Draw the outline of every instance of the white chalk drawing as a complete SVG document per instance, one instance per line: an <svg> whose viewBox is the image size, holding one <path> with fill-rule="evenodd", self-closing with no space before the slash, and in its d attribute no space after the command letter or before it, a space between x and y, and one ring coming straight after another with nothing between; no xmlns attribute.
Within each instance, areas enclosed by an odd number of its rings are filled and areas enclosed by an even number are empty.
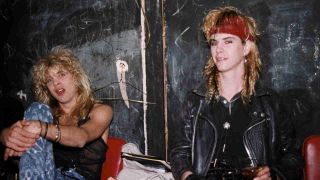
<svg viewBox="0 0 320 180"><path fill-rule="evenodd" d="M126 61L120 60L120 58L117 58L116 64L117 70L117 76L119 84L121 94L124 101L128 109L129 107L130 109L129 102L127 92L126 85L125 72L129 71L128 70L128 65Z"/></svg>
<svg viewBox="0 0 320 180"><path fill-rule="evenodd" d="M27 100L27 94L25 93L21 90L17 93L17 96L19 96L19 99L22 100L28 101Z"/></svg>

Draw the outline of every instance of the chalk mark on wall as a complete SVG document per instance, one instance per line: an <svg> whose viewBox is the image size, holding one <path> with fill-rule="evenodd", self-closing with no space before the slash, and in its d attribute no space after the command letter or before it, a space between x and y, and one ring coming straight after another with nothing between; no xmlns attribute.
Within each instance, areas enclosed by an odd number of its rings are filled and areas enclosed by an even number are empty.
<svg viewBox="0 0 320 180"><path fill-rule="evenodd" d="M119 83L119 84L121 95L128 109L129 107L130 109L128 98L126 86L126 82L125 75L126 71L128 71L128 65L126 61L121 60L119 59L121 58L117 57L116 65L117 69L117 76Z"/></svg>
<svg viewBox="0 0 320 180"><path fill-rule="evenodd" d="M180 13L180 12L184 7L187 3L188 1L189 0L185 0L182 4L181 8L180 6L179 8L179 1L177 1L177 6L178 4L177 10L171 15L174 16L179 13Z"/></svg>
<svg viewBox="0 0 320 180"><path fill-rule="evenodd" d="M179 41L180 41L182 36L190 29L190 26L188 27L184 30L182 32L175 40L174 43L182 52L183 50L184 49L179 46Z"/></svg>
<svg viewBox="0 0 320 180"><path fill-rule="evenodd" d="M27 101L27 94L22 91L24 90L20 90L17 94L18 95L20 100L23 100Z"/></svg>

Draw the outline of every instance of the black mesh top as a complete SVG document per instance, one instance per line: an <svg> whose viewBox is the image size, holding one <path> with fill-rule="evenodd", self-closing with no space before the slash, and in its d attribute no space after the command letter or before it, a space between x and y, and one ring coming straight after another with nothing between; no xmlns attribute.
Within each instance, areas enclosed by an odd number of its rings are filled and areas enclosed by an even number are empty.
<svg viewBox="0 0 320 180"><path fill-rule="evenodd" d="M87 144L82 148L69 147L54 143L53 147L55 164L57 168L75 168L77 172L83 176L87 179L92 180L99 180L101 173L102 165L106 157L105 158L107 148L106 144L100 136L99 138ZM91 118L88 116L83 118L78 122L78 126L80 126L87 122Z"/></svg>

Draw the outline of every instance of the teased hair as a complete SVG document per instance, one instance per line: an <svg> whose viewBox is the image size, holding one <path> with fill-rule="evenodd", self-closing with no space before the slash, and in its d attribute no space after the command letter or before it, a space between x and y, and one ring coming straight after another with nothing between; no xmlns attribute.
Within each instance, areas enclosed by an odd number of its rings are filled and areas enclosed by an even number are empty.
<svg viewBox="0 0 320 180"><path fill-rule="evenodd" d="M49 105L52 109L54 117L60 117L63 113L59 105L57 100L51 95L49 90L47 87L47 81L48 77L47 75L48 69L54 67L59 69L63 69L67 71L71 74L74 79L74 82L77 89L78 94L76 107L72 111L71 115L73 116L82 117L86 116L95 102L91 89L89 80L83 69L80 64L78 58L74 55L70 49L65 48L62 46L56 46L50 51L46 57L40 59L33 67L32 71L32 75L34 86L34 90L36 98L38 101Z"/></svg>
<svg viewBox="0 0 320 180"><path fill-rule="evenodd" d="M243 80L243 88L241 94L242 100L246 103L250 102L250 97L253 95L254 91L255 84L258 79L261 68L261 62L258 48L256 44L259 33L257 27L255 20L251 17L247 16L240 12L237 8L228 6L229 7L225 7L212 10L207 14L203 21L203 27L202 29L207 40L209 43L210 37L215 30L221 28L224 22L231 22L235 19L239 19L243 22L245 27L248 34L247 36L253 42L249 53L246 57L245 70ZM214 63L213 58L210 56L207 63L204 68L203 73L206 80L207 90L207 98L210 99L214 96L219 94L221 86L219 79L219 75L218 70ZM247 40L240 37L243 43Z"/></svg>

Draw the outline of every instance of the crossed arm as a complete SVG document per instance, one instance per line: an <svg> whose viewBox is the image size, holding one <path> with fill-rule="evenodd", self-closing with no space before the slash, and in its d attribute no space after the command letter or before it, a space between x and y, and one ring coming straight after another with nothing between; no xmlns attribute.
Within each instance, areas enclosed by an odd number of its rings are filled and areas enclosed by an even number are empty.
<svg viewBox="0 0 320 180"><path fill-rule="evenodd" d="M10 127L3 129L3 130L0 135L0 139L3 144L7 147L6 150L4 158L6 161L9 156L19 156L33 145L39 137L37 134L29 132L22 127L27 126L31 123L25 120L22 120L18 121Z"/></svg>
<svg viewBox="0 0 320 180"><path fill-rule="evenodd" d="M101 104L96 104L92 109L90 113L90 120L81 126L69 126L59 125L61 135L59 143L66 146L77 147L82 147L89 142L98 138L98 137L102 137L106 141L108 135L109 127L112 117L112 108L109 106ZM39 123L39 121L30 121L22 120L17 122L9 128L2 130L0 138L2 143L7 147L5 152L4 159L8 159L8 157L13 156L19 156L33 145L40 136L41 131L44 131L45 123ZM57 127L53 124L49 123L47 133L45 138L52 141L56 140L57 131Z"/></svg>

